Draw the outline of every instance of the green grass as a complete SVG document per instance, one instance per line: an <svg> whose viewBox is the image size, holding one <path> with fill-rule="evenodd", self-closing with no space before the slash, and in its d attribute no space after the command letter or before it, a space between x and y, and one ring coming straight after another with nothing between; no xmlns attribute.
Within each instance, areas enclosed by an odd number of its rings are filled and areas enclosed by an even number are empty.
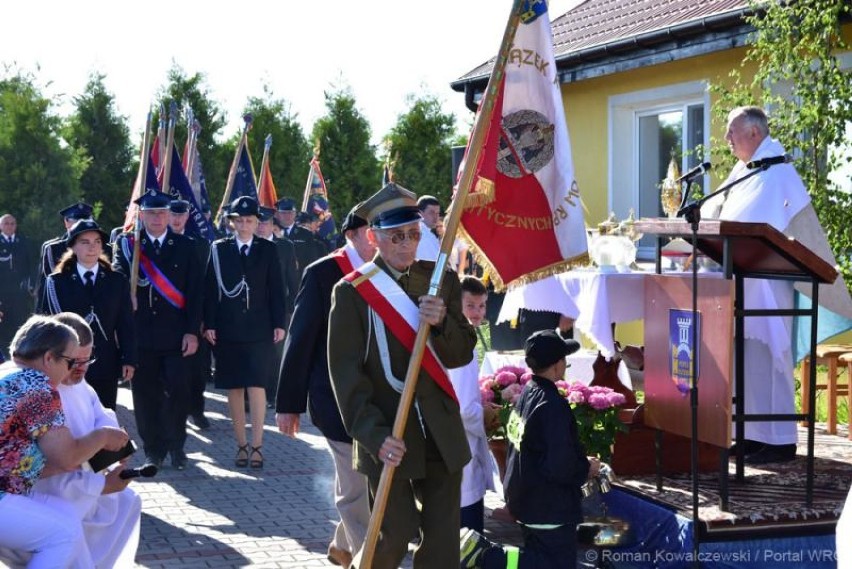
<svg viewBox="0 0 852 569"><path fill-rule="evenodd" d="M816 418L817 422L826 422L828 405L827 398L827 391L823 389L819 389L816 393ZM837 410L837 420L838 424L848 424L849 413L847 396L838 397ZM795 393L797 410L801 413L801 387L800 382L801 366L798 366L795 371L795 383L796 389ZM822 365L817 365L817 384L825 384L827 376L827 367ZM838 378L838 385L846 385L848 376L844 369Z"/></svg>

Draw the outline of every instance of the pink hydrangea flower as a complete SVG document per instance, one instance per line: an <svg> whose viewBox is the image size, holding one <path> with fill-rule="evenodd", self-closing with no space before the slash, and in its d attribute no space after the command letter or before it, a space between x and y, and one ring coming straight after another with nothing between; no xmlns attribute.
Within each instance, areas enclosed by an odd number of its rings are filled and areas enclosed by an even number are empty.
<svg viewBox="0 0 852 569"><path fill-rule="evenodd" d="M567 399L569 403L576 404L580 404L585 403L585 398L582 392L577 390L568 391L567 395Z"/></svg>
<svg viewBox="0 0 852 569"><path fill-rule="evenodd" d="M495 394L493 390L489 389L480 389L481 399L482 403L484 404L493 402L495 398Z"/></svg>
<svg viewBox="0 0 852 569"><path fill-rule="evenodd" d="M519 377L530 370L524 367L509 365L504 366L497 370L498 375L501 372L506 371L510 372Z"/></svg>
<svg viewBox="0 0 852 569"><path fill-rule="evenodd" d="M589 405L593 408L597 410L601 410L605 409L609 407L609 400L606 394L600 393L591 393L588 400Z"/></svg>
<svg viewBox="0 0 852 569"><path fill-rule="evenodd" d="M525 372L527 373L523 373L520 377L520 384L522 385L526 385L532 378L533 374L530 372Z"/></svg>
<svg viewBox="0 0 852 569"><path fill-rule="evenodd" d="M495 380L497 384L501 387L507 387L514 384L518 384L518 377L515 373L508 371L501 371L496 375Z"/></svg>
<svg viewBox="0 0 852 569"><path fill-rule="evenodd" d="M607 395L609 403L609 405L613 407L622 405L626 403L626 398L623 394L613 391Z"/></svg>
<svg viewBox="0 0 852 569"><path fill-rule="evenodd" d="M523 388L520 384L517 383L510 385L501 391L501 397L506 401L513 405L515 404L517 400L520 396L523 390Z"/></svg>

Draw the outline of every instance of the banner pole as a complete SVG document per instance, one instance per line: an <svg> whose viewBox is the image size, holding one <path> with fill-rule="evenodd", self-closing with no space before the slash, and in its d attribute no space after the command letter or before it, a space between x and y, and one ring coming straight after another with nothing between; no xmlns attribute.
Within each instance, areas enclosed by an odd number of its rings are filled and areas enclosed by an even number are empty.
<svg viewBox="0 0 852 569"><path fill-rule="evenodd" d="M464 202L471 189L481 150L492 119L492 112L503 77L507 60L520 22L522 0L514 0L511 13L505 29L500 49L490 76L483 100L478 111L460 183L445 225L445 232L441 242L440 252L432 275L428 294L437 296L440 291L441 283L459 224ZM417 333L392 431L393 438L402 439L413 399L423 356L431 325L421 321ZM364 569L372 567L375 550L391 487L395 467L385 463L383 468L358 566Z"/></svg>

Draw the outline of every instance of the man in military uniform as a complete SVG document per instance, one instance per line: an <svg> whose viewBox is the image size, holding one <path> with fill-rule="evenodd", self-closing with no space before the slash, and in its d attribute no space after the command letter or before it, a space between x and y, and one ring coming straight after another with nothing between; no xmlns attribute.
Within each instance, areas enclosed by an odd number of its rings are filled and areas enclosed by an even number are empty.
<svg viewBox="0 0 852 569"><path fill-rule="evenodd" d="M375 554L373 568L398 568L410 541L418 535L422 538L414 553L414 568L451 567L458 563L458 548L462 467L471 459L459 407L445 368L461 367L471 360L476 339L475 332L462 314L460 286L456 274L445 271L440 296L427 295L434 263L415 260L420 218L414 193L390 183L363 204L371 228L366 233L379 252L377 257L340 281L333 290L329 324L329 368L335 395L347 431L354 439L353 462L356 469L367 476L371 492L375 495L384 464L396 468ZM392 437L392 429L419 322L430 324L429 347L424 354L415 396L402 440Z"/></svg>
<svg viewBox="0 0 852 569"><path fill-rule="evenodd" d="M0 352L4 357L8 357L8 347L19 326L26 320L30 313L28 309L31 305L30 291L32 287L32 269L34 265L29 242L17 233L17 222L14 216L8 213L0 217L0 315Z"/></svg>
<svg viewBox="0 0 852 569"><path fill-rule="evenodd" d="M328 547L328 559L334 563L346 567L351 563L352 555L360 549L365 537L369 515L366 479L352 468L352 442L343 425L329 378L327 353L328 317L331 306L332 289L339 280L374 256L375 246L366 237L366 221L358 213L359 204L346 217L341 230L347 239L344 247L310 265L306 270L296 302L296 308L284 350L285 354L277 384L276 419L281 432L291 437L297 436L300 425L300 416L309 406L312 422L327 440L335 465L335 502L340 518L332 540Z"/></svg>
<svg viewBox="0 0 852 569"><path fill-rule="evenodd" d="M276 211L274 215L274 224L281 231L282 235L276 230L276 236L283 236L289 238L292 231L296 225L296 209L294 200L287 197L283 197L276 202Z"/></svg>
<svg viewBox="0 0 852 569"><path fill-rule="evenodd" d="M136 307L135 319L139 352L139 364L132 382L133 400L138 429L149 461L161 465L167 453L171 455L172 466L181 470L186 467L186 456L183 449L186 437L187 402L189 394L189 357L196 353L201 322L201 295L204 271L195 248L187 237L175 234L168 226L169 196L150 188L136 202L140 208L140 249L139 280L135 295ZM133 252L133 235L124 233L117 241L114 268L129 278Z"/></svg>
<svg viewBox="0 0 852 569"><path fill-rule="evenodd" d="M42 244L40 254L40 269L37 278L36 293L38 306L44 283L47 276L54 272L56 265L67 249L66 241L69 229L79 220L92 219L94 207L81 201L66 207L58 212L63 218L65 231L61 236L48 240Z"/></svg>
<svg viewBox="0 0 852 569"><path fill-rule="evenodd" d="M205 403L204 394L212 365L210 345L200 338L198 350L190 359L191 376L188 409L189 414L198 428L203 430L210 428L210 423L204 414ZM169 227L176 235L185 235L186 227L190 213L190 204L187 200L179 199L174 199L170 202L169 211ZM195 248L201 266L206 267L210 249L210 244L206 239L188 236Z"/></svg>
<svg viewBox="0 0 852 569"><path fill-rule="evenodd" d="M286 237L275 238L273 228L273 217L275 212L274 208L259 207L259 221L256 233L257 237L271 241L275 244L283 274L286 321L288 327L293 313L295 300L299 285L299 273L293 243ZM268 409L274 407L276 389L278 384L278 372L283 356L284 342L274 343L275 355L275 364L266 388L267 404Z"/></svg>
<svg viewBox="0 0 852 569"><path fill-rule="evenodd" d="M312 225L317 219L316 215L306 212L300 212L296 217L297 225L290 230L288 237L293 243L300 272L300 279L306 267L318 259L328 254L328 250L315 234L312 229Z"/></svg>

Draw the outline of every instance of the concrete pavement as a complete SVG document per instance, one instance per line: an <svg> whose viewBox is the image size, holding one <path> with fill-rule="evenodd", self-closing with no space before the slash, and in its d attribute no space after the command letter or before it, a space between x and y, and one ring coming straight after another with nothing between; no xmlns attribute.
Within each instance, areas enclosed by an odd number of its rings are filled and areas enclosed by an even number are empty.
<svg viewBox="0 0 852 569"><path fill-rule="evenodd" d="M333 503L333 463L323 438L304 416L302 422L302 432L297 440L286 438L274 427L274 411L267 411L263 451L265 462L263 470L239 469L232 464L236 449L223 392L209 389L207 393L207 416L213 426L204 432L190 425L186 449L190 463L185 471L175 471L168 462L155 478L132 483L143 499L141 538L136 560L138 567L163 568L259 567L263 568L330 567L326 552L337 518ZM513 525L486 519L486 530L491 538L517 545L521 535ZM135 430L129 389L120 389L118 416L137 442L141 443ZM502 505L498 496L488 493L485 510ZM129 466L139 466L145 459L140 449ZM411 567L410 555L402 567Z"/></svg>

